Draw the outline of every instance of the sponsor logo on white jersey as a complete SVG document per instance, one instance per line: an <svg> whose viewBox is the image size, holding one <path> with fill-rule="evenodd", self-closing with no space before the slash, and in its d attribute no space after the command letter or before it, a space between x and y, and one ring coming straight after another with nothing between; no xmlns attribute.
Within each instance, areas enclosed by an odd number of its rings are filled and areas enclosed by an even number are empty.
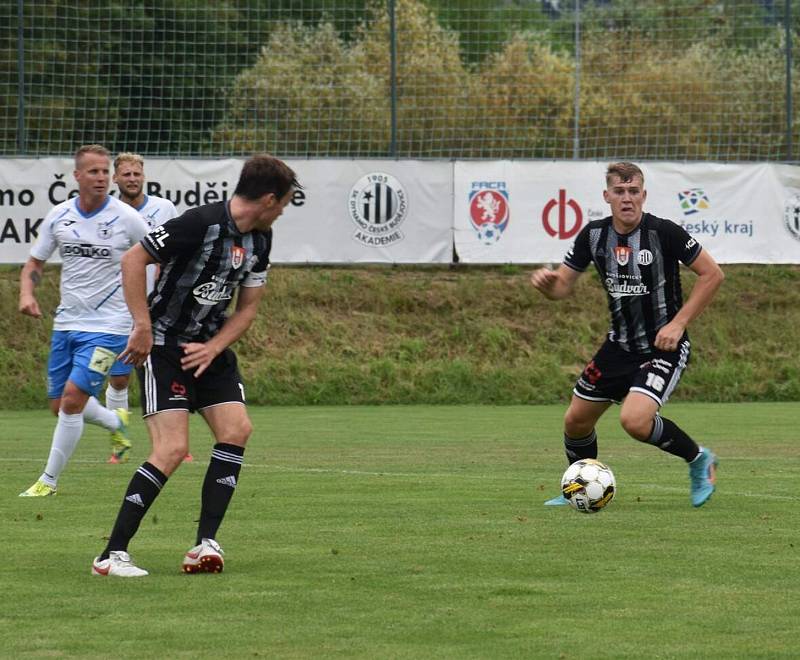
<svg viewBox="0 0 800 660"><path fill-rule="evenodd" d="M75 257L96 259L103 260L111 260L113 255L113 251L111 247L106 245L96 245L85 243L64 243L61 248L61 254L62 258L69 257Z"/></svg>

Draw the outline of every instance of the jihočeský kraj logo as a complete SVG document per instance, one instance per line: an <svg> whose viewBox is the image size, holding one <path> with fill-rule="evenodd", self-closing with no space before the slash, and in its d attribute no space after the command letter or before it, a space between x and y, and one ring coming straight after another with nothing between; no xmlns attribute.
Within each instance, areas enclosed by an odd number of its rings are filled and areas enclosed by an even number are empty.
<svg viewBox="0 0 800 660"><path fill-rule="evenodd" d="M505 181L478 181L472 182L469 194L469 203L470 221L480 242L486 245L492 245L499 241L508 224L510 218L509 195Z"/></svg>
<svg viewBox="0 0 800 660"><path fill-rule="evenodd" d="M352 188L349 197L349 214L357 228L353 236L354 240L368 247L388 247L404 239L404 234L399 228L408 215L408 200L405 190L397 178L385 173L375 172L366 175L358 180Z"/></svg>
<svg viewBox="0 0 800 660"><path fill-rule="evenodd" d="M797 193L785 201L784 210L784 220L785 226L789 232L796 239L800 240L800 193Z"/></svg>
<svg viewBox="0 0 800 660"><path fill-rule="evenodd" d="M689 216L701 211L709 210L711 204L708 196L702 188L693 188L678 192L678 198L681 209L685 216Z"/></svg>

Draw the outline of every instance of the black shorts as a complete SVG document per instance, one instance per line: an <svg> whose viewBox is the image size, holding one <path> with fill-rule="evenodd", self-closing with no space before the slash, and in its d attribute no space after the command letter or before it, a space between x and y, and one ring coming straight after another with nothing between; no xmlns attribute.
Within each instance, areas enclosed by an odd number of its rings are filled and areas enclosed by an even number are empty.
<svg viewBox="0 0 800 660"><path fill-rule="evenodd" d="M680 342L677 350L668 352L658 351L648 354L635 354L624 351L615 343L609 340L604 343L584 370L573 391L576 396L589 401L620 403L630 391L640 392L652 398L661 406L665 403L677 385L690 357L690 342L685 336Z"/></svg>
<svg viewBox="0 0 800 660"><path fill-rule="evenodd" d="M199 378L195 378L193 374L195 370L183 371L180 361L184 354L183 347L163 346L153 346L151 352L143 366L137 372L141 389L141 403L144 416L167 410L187 410L191 412L212 406L230 402L245 403L244 389L233 350L227 349L217 356Z"/></svg>

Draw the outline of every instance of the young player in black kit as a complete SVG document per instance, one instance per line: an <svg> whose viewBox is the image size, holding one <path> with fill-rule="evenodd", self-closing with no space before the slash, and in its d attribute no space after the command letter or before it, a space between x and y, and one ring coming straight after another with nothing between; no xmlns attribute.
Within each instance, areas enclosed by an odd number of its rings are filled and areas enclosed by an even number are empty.
<svg viewBox="0 0 800 660"><path fill-rule="evenodd" d="M606 290L612 322L608 337L578 379L565 417L564 444L568 462L597 457L598 448L595 425L612 403L622 403L619 422L630 436L684 459L689 465L691 503L696 507L702 506L714 493L717 458L710 449L701 447L674 422L661 416L658 411L674 390L689 360L690 348L686 327L709 305L725 276L713 258L679 225L643 212L646 195L643 172L635 164L623 162L608 166L604 198L611 208L611 216L588 223L580 232L562 264L555 270L543 268L532 273L531 283L551 301L569 297L579 276L593 263ZM689 299L683 304L679 271L679 261L699 275ZM562 495L547 501L547 505L564 505L568 501Z"/></svg>

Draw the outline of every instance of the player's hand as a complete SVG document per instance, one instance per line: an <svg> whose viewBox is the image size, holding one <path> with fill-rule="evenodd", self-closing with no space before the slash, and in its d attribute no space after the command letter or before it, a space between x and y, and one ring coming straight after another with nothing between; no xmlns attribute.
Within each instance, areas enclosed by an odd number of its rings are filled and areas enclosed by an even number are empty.
<svg viewBox="0 0 800 660"><path fill-rule="evenodd" d="M668 352L676 351L685 330L685 326L675 320L662 327L655 338L654 345L657 349Z"/></svg>
<svg viewBox="0 0 800 660"><path fill-rule="evenodd" d="M530 279L532 285L538 290L545 294L550 292L558 280L558 275L556 271L548 268L540 268L533 272Z"/></svg>
<svg viewBox="0 0 800 660"><path fill-rule="evenodd" d="M30 316L39 319L43 318L43 315L36 299L30 295L25 297L20 297L19 310L22 314Z"/></svg>
<svg viewBox="0 0 800 660"><path fill-rule="evenodd" d="M141 367L151 350L153 343L152 331L150 326L141 326L135 325L133 330L130 335L125 350L117 357L120 361L126 364L132 364L137 367Z"/></svg>
<svg viewBox="0 0 800 660"><path fill-rule="evenodd" d="M219 353L210 343L188 343L183 345L184 355L181 359L181 366L184 371L195 369L193 376L198 378L207 368Z"/></svg>

